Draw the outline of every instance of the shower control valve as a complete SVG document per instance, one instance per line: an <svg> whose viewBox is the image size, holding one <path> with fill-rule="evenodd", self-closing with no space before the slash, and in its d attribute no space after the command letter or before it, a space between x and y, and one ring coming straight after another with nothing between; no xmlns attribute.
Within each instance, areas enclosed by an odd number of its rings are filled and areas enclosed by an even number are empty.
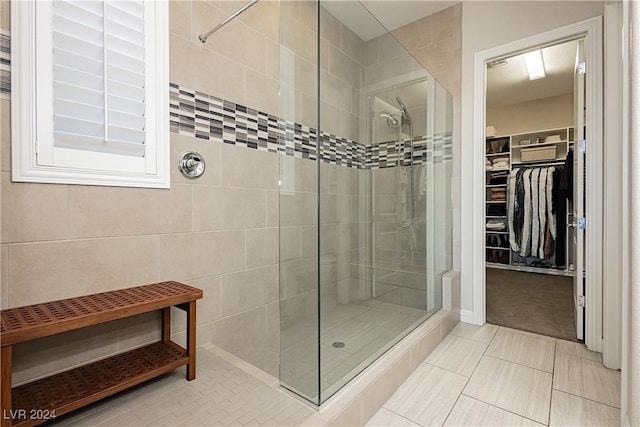
<svg viewBox="0 0 640 427"><path fill-rule="evenodd" d="M204 173L205 169L205 162L202 155L196 152L192 151L188 152L183 153L178 161L178 168L183 176L189 179L195 179L199 177Z"/></svg>

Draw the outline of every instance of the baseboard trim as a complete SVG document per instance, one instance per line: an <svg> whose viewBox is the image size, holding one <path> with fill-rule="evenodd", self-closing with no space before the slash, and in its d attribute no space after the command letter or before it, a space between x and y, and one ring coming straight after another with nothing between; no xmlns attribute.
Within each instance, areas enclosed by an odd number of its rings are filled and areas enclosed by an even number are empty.
<svg viewBox="0 0 640 427"><path fill-rule="evenodd" d="M475 324L474 317L474 312L469 310L460 310L460 322L472 324Z"/></svg>

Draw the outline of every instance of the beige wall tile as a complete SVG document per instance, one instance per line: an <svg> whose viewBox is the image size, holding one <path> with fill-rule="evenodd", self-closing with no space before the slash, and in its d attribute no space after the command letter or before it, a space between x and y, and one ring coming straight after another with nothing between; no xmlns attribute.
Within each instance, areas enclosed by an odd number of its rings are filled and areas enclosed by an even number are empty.
<svg viewBox="0 0 640 427"><path fill-rule="evenodd" d="M279 85L278 80L272 78L263 73L254 71L250 69L246 69L245 74L245 84L247 96L247 103L249 107L277 116L279 103L278 97Z"/></svg>
<svg viewBox="0 0 640 427"><path fill-rule="evenodd" d="M206 324L206 323L220 319L222 317L221 302L221 293L220 289L221 283L221 276L214 276L201 279L187 281L188 286L189 285L203 290L203 298L197 302L197 321L198 325Z"/></svg>
<svg viewBox="0 0 640 427"><path fill-rule="evenodd" d="M278 351L278 344L269 340L267 333L267 322L266 307L264 306L259 308L221 319L211 325L211 332L210 339L212 343L233 354L258 367L265 366L264 362L275 358Z"/></svg>
<svg viewBox="0 0 640 427"><path fill-rule="evenodd" d="M263 229L258 229L246 230L246 268L253 268L277 264L279 259L279 232L278 228L265 228Z"/></svg>
<svg viewBox="0 0 640 427"><path fill-rule="evenodd" d="M0 171L11 171L11 104L9 99L0 99ZM1 4L8 3L8 1L3 0Z"/></svg>
<svg viewBox="0 0 640 427"><path fill-rule="evenodd" d="M313 63L317 63L316 35L317 31L313 30L306 26L301 22L296 20L286 20L287 24L281 27L280 36L281 43L298 55Z"/></svg>
<svg viewBox="0 0 640 427"><path fill-rule="evenodd" d="M221 165L221 143L214 141L208 141L189 136L171 133L170 137L171 151L171 156L170 160L171 166L171 182L182 184L215 185L220 185ZM202 176L194 180L188 179L181 174L176 165L181 155L188 151L195 151L201 154L205 162L205 171Z"/></svg>
<svg viewBox="0 0 640 427"><path fill-rule="evenodd" d="M329 104L325 102L321 102L320 107L321 111L320 116L320 127L323 132L335 135L340 137L340 119L341 111L336 107Z"/></svg>
<svg viewBox="0 0 640 427"><path fill-rule="evenodd" d="M433 20L436 15L432 15L417 20L409 24L399 28L393 31L392 34L407 50L412 51L419 48L423 48L430 45L432 41L433 28ZM445 23L450 24L450 20Z"/></svg>
<svg viewBox="0 0 640 427"><path fill-rule="evenodd" d="M118 339L118 351L125 351L137 347L161 340L161 316L159 311L146 313L136 316L117 320L111 325L113 330L117 331Z"/></svg>
<svg viewBox="0 0 640 427"><path fill-rule="evenodd" d="M232 187L237 187L260 188L272 190L278 190L279 168L279 156L275 154L248 148L227 144L222 144L221 156L222 160L221 165L221 181L222 185Z"/></svg>
<svg viewBox="0 0 640 427"><path fill-rule="evenodd" d="M108 237L147 234L186 232L191 231L191 216L192 194L191 185L173 184L169 190L161 189L149 189L118 187L86 186L69 186L69 234L71 238Z"/></svg>
<svg viewBox="0 0 640 427"><path fill-rule="evenodd" d="M279 228L279 260L282 262L298 259L301 255L301 232L300 227L283 227Z"/></svg>
<svg viewBox="0 0 640 427"><path fill-rule="evenodd" d="M13 307L70 297L153 283L159 281L157 263L157 237L133 237L83 240L9 245L9 298Z"/></svg>
<svg viewBox="0 0 640 427"><path fill-rule="evenodd" d="M279 6L280 2L274 1L264 1L256 4L239 16L239 19L253 29L259 32L274 41L278 41L280 20ZM224 1L219 4L227 13L233 13L245 4L245 2L237 1Z"/></svg>
<svg viewBox="0 0 640 427"><path fill-rule="evenodd" d="M342 109L350 109L352 102L351 95L352 97L352 88L349 84L335 76L327 72L321 72L321 79L320 92L321 100L335 107Z"/></svg>
<svg viewBox="0 0 640 427"><path fill-rule="evenodd" d="M261 228L266 226L266 191L226 187L200 186L193 186L193 229L197 231L242 229L249 228Z"/></svg>
<svg viewBox="0 0 640 427"><path fill-rule="evenodd" d="M306 193L299 192L292 194L280 194L280 224L284 226L301 225L309 225L317 223L317 214L316 210L317 206L317 196L312 193Z"/></svg>
<svg viewBox="0 0 640 427"><path fill-rule="evenodd" d="M280 225L279 213L280 195L279 191L267 191L267 227L275 227Z"/></svg>
<svg viewBox="0 0 640 427"><path fill-rule="evenodd" d="M69 332L26 342L14 346L13 352L13 385L22 384L33 378L40 377L64 370L102 357L107 354L116 352L118 332L110 323L102 324Z"/></svg>
<svg viewBox="0 0 640 427"><path fill-rule="evenodd" d="M213 33L204 44L198 41L199 34L205 33L218 23L223 21L228 16L226 12L203 1L194 1L192 5L193 22L191 40L204 46L207 50L214 51L224 56L262 73L265 71L265 57L264 42L265 36L251 28L240 20L232 20L220 31Z"/></svg>
<svg viewBox="0 0 640 427"><path fill-rule="evenodd" d="M277 42L272 40L266 39L265 42L265 53L266 57L265 70L266 75L272 78L280 81L280 60L279 56L280 52L280 46Z"/></svg>
<svg viewBox="0 0 640 427"><path fill-rule="evenodd" d="M281 277L282 288L282 297L288 297L305 292L310 290L317 289L318 285L317 280L317 273L318 269L317 260L314 258L307 258L285 263L284 268L283 277Z"/></svg>
<svg viewBox="0 0 640 427"><path fill-rule="evenodd" d="M195 277L199 278L240 271L244 269L245 259L245 247L244 230L233 231L197 233L193 235L194 258L194 264L193 269Z"/></svg>
<svg viewBox="0 0 640 427"><path fill-rule="evenodd" d="M195 243L198 238L198 234L194 233L178 233L158 236L158 276L163 280L169 280L186 281L201 278L205 275L201 266L197 265L196 259L198 255L196 251Z"/></svg>
<svg viewBox="0 0 640 427"><path fill-rule="evenodd" d="M321 37L325 39L330 43L337 47L341 46L340 34L341 22L328 11L321 5L320 10L320 33Z"/></svg>
<svg viewBox="0 0 640 427"><path fill-rule="evenodd" d="M10 172L2 172L1 177L2 192L1 197L2 243L66 239L69 234L69 216L68 185L48 184L12 183Z"/></svg>
<svg viewBox="0 0 640 427"><path fill-rule="evenodd" d="M226 317L257 308L278 300L278 266L275 265L236 273L222 276L220 297L221 303L221 311L222 317Z"/></svg>
<svg viewBox="0 0 640 427"><path fill-rule="evenodd" d="M192 1L187 1L173 0L169 2L169 28L170 32L188 39L191 37L192 12Z"/></svg>
<svg viewBox="0 0 640 427"><path fill-rule="evenodd" d="M362 67L355 61L338 49L330 44L328 49L329 57L329 72L340 78L354 87L360 87L362 80Z"/></svg>
<svg viewBox="0 0 640 427"><path fill-rule="evenodd" d="M378 52L379 38L375 38L365 42L365 66L368 66L379 63L378 56Z"/></svg>
<svg viewBox="0 0 640 427"><path fill-rule="evenodd" d="M341 25L341 50L361 65L364 63L364 41L359 37L345 25Z"/></svg>
<svg viewBox="0 0 640 427"><path fill-rule="evenodd" d="M0 0L0 28L7 30L11 30L11 22L10 15L11 17L10 8L11 10L10 0Z"/></svg>
<svg viewBox="0 0 640 427"><path fill-rule="evenodd" d="M170 34L170 78L171 82L234 102L246 105L245 76L245 66L238 62L202 46L199 41L191 42L174 34Z"/></svg>

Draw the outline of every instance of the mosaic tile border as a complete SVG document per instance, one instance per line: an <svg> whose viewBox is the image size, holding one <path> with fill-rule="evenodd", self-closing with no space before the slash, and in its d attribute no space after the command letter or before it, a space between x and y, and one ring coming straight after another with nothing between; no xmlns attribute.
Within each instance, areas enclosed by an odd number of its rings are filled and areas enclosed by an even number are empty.
<svg viewBox="0 0 640 427"><path fill-rule="evenodd" d="M276 116L171 83L170 88L170 127L172 132L201 139L210 140L275 153L281 153L293 157L317 160L318 130ZM321 160L326 163L361 169L375 169L411 165L410 139L400 142L392 141L366 146L351 140L320 131ZM436 163L452 161L452 134L448 133L431 137L414 137L413 164Z"/></svg>
<svg viewBox="0 0 640 427"><path fill-rule="evenodd" d="M9 96L11 92L11 63L10 59L11 51L11 40L9 32L0 29L0 94Z"/></svg>

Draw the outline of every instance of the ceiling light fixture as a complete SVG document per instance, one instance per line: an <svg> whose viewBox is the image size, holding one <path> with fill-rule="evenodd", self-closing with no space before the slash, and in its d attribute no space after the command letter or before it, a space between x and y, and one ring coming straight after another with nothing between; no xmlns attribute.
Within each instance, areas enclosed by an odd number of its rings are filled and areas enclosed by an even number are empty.
<svg viewBox="0 0 640 427"><path fill-rule="evenodd" d="M530 80L533 80L545 77L545 73L543 60L542 55L540 50L536 50L531 52L525 53L523 56Z"/></svg>

